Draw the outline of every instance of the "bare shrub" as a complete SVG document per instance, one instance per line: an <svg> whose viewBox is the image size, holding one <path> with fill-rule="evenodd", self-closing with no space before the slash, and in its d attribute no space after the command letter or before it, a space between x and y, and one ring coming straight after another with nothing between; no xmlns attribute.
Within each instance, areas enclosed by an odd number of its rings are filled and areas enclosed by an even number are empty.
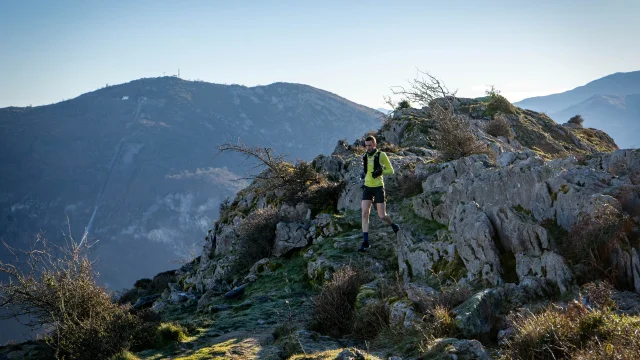
<svg viewBox="0 0 640 360"><path fill-rule="evenodd" d="M612 298L612 291L613 287L606 281L602 281L598 282L591 282L583 285L581 289L586 296L589 301L596 306L601 309L605 309L614 308L616 304L615 303Z"/></svg>
<svg viewBox="0 0 640 360"><path fill-rule="evenodd" d="M402 96L412 103L416 103L429 108L429 123L433 123L433 146L442 153L442 160L446 161L456 159L474 154L489 153L487 146L478 140L465 116L456 113L456 107L459 103L454 92L450 92L443 82L426 72L419 71L419 76L410 82L408 87L398 87L392 88L393 94Z"/></svg>
<svg viewBox="0 0 640 360"><path fill-rule="evenodd" d="M267 167L264 171L257 175L248 176L260 182L261 187L258 191L265 192L279 190L282 194L282 198L286 203L294 204L301 202L310 202L319 206L323 209L330 205L336 206L339 193L343 184L339 182L333 182L328 180L325 175L318 173L311 163L299 160L294 164L286 161L286 156L275 154L272 148L255 147L251 148L242 143L232 144L227 143L218 146L219 153L230 151L237 152L257 161L253 169ZM317 200L327 195L332 195L321 202ZM220 215L228 217L227 211Z"/></svg>
<svg viewBox="0 0 640 360"><path fill-rule="evenodd" d="M363 274L350 266L344 266L334 273L332 279L323 285L321 292L313 300L313 311L311 325L312 328L320 333L336 337L340 337L350 333L352 329L352 321L354 313L355 302L360 286L364 284L366 280Z"/></svg>
<svg viewBox="0 0 640 360"><path fill-rule="evenodd" d="M629 230L627 216L609 204L602 204L592 216L587 216L573 226L566 239L559 247L560 253L572 264L578 267L580 271L576 275L583 282L597 280L604 277L616 286L617 278L616 268L612 258L612 253L614 249L627 242L626 234Z"/></svg>
<svg viewBox="0 0 640 360"><path fill-rule="evenodd" d="M487 145L478 140L473 132L470 124L465 116L452 114L447 110L437 109L432 111L433 117L435 124L434 144L436 148L441 151L441 156L444 161L454 160L474 154L485 154L489 152Z"/></svg>
<svg viewBox="0 0 640 360"><path fill-rule="evenodd" d="M237 229L238 241L236 252L236 258L233 265L234 272L239 273L249 269L254 263L263 258L270 256L271 250L274 245L276 226L280 220L278 212L275 208L258 209L252 212L245 218Z"/></svg>
<svg viewBox="0 0 640 360"><path fill-rule="evenodd" d="M396 177L396 186L397 190L393 192L395 197L395 192L399 195L401 199L412 197L422 193L423 190L422 185L423 182L426 178L426 176L421 176L415 175L415 171L409 174L403 173Z"/></svg>
<svg viewBox="0 0 640 360"><path fill-rule="evenodd" d="M505 117L498 114L496 117L488 122L485 127L485 131L490 135L495 137L502 136L509 139L513 138L514 135L509 124L509 123Z"/></svg>
<svg viewBox="0 0 640 360"><path fill-rule="evenodd" d="M581 127L583 126L584 119L583 118L581 115L575 115L568 120L568 123L577 125Z"/></svg>
<svg viewBox="0 0 640 360"><path fill-rule="evenodd" d="M46 240L38 238L30 251L20 251L5 245L10 252L15 255L17 264L0 263L0 271L9 276L10 282L0 284L0 305L5 312L1 315L4 319L25 316L29 317L27 323L32 329L49 328L44 340L54 349L57 358L74 359L103 358L117 354L130 345L130 341L140 329L141 320L129 312L129 307L113 303L111 294L103 287L96 283L92 264L86 256L89 246L83 241L77 244L71 238L67 247L50 247Z"/></svg>

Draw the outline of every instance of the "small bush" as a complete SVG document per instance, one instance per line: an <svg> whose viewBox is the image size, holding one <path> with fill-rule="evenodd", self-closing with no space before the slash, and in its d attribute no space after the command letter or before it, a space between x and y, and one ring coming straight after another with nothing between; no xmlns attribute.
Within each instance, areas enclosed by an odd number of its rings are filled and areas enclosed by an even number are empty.
<svg viewBox="0 0 640 360"><path fill-rule="evenodd" d="M451 114L448 110L444 109L434 108L433 113L435 124L434 145L441 152L442 160L446 161L453 160L475 154L489 153L487 145L478 140L473 132L469 123L464 116Z"/></svg>
<svg viewBox="0 0 640 360"><path fill-rule="evenodd" d="M623 315L618 315L608 310L600 310L588 311L585 306L573 300L565 310L557 307L548 307L538 314L525 314L511 315L509 319L515 330L513 338L508 341L504 355L506 359L634 359L640 355L640 318ZM632 357L613 356L617 354L626 356L632 354Z"/></svg>
<svg viewBox="0 0 640 360"><path fill-rule="evenodd" d="M423 191L422 184L426 177L424 176L418 176L413 172L409 173L402 173L396 176L393 187L389 193L390 198L396 199L394 198L404 199L412 197L422 193Z"/></svg>
<svg viewBox="0 0 640 360"><path fill-rule="evenodd" d="M133 351L138 351L153 348L156 334L156 332L161 323L161 316L150 308L136 311L135 313L140 325L138 330L134 333L130 344Z"/></svg>
<svg viewBox="0 0 640 360"><path fill-rule="evenodd" d="M409 101L405 99L401 101L397 104L396 110L407 109L411 108L411 105Z"/></svg>
<svg viewBox="0 0 640 360"><path fill-rule="evenodd" d="M452 284L454 285L443 286L439 292L434 295L428 296L418 299L417 304L418 309L423 313L430 313L436 308L440 307L449 310L453 309L464 302L471 297L472 293L471 289L468 286L459 284Z"/></svg>
<svg viewBox="0 0 640 360"><path fill-rule="evenodd" d="M492 120L487 123L485 127L485 131L490 135L495 137L502 136L509 139L513 138L514 135L507 119L503 116L498 115Z"/></svg>
<svg viewBox="0 0 640 360"><path fill-rule="evenodd" d="M249 269L254 263L263 258L270 256L271 250L274 245L276 226L280 220L278 212L275 208L258 209L252 212L245 218L237 229L238 239L238 243L236 253L236 258L234 264L232 265L234 272L239 273Z"/></svg>
<svg viewBox="0 0 640 360"><path fill-rule="evenodd" d="M161 349L179 342L186 340L187 337L185 333L185 329L181 326L177 324L173 323L163 323L156 329L154 341L154 345L156 349Z"/></svg>
<svg viewBox="0 0 640 360"><path fill-rule="evenodd" d="M499 113L510 114L516 114L516 109L504 96L500 95L499 91L492 87L491 89L486 92L488 99L486 114L492 117Z"/></svg>
<svg viewBox="0 0 640 360"><path fill-rule="evenodd" d="M397 153L400 151L400 147L398 145L388 142L382 142L378 147L379 150L382 151L389 153Z"/></svg>
<svg viewBox="0 0 640 360"><path fill-rule="evenodd" d="M37 239L31 251L10 250L15 253L21 252L26 258L26 264L14 265L0 262L0 271L12 278L10 283L0 283L0 303L4 303L2 318L20 317L28 314L28 325L35 329L48 328L44 340L54 349L56 358L74 359L107 358L121 352L130 345L130 341L140 329L141 320L129 312L130 307L112 302L112 294L96 283L91 261L86 256L89 245L85 243L77 244L71 238L68 248L50 249L46 240ZM28 274L21 271L26 268L32 269Z"/></svg>
<svg viewBox="0 0 640 360"><path fill-rule="evenodd" d="M323 179L314 184L310 185L304 198L304 200L310 207L312 211L312 215L322 212L326 212L331 213L336 211L339 198L342 191L344 189L345 183L340 181L340 182L329 181L325 179Z"/></svg>
<svg viewBox="0 0 640 360"><path fill-rule="evenodd" d="M426 327L425 335L430 339L455 337L460 333L454 317L447 306L437 305L427 313L424 319Z"/></svg>
<svg viewBox="0 0 640 360"><path fill-rule="evenodd" d="M348 266L344 266L334 273L332 279L323 285L321 292L313 300L312 328L320 333L336 337L340 337L351 332L356 298L360 287L366 280L362 273Z"/></svg>
<svg viewBox="0 0 640 360"><path fill-rule="evenodd" d="M154 276L152 280L147 289L147 295L154 294L158 294L162 293L166 288L167 290L169 282L177 282L176 271L174 270L170 270L168 271L162 272Z"/></svg>
<svg viewBox="0 0 640 360"><path fill-rule="evenodd" d="M386 301L382 300L376 300L378 301L368 303L355 311L353 325L351 332L353 338L367 340L374 339L379 334L381 330L387 328L389 324L389 313Z"/></svg>
<svg viewBox="0 0 640 360"><path fill-rule="evenodd" d="M581 127L583 126L584 119L583 118L581 115L575 115L568 120L568 123L577 125Z"/></svg>
<svg viewBox="0 0 640 360"><path fill-rule="evenodd" d="M123 291L119 297L117 298L117 302L122 305L127 304L133 305L137 300L144 292L134 287L134 288Z"/></svg>
<svg viewBox="0 0 640 360"><path fill-rule="evenodd" d="M572 227L565 240L559 247L560 254L564 256L578 270L576 275L579 281L584 283L605 277L614 285L616 285L617 277L615 266L611 255L613 250L626 242L626 234L629 230L627 216L611 205L604 204L591 216L587 216Z"/></svg>

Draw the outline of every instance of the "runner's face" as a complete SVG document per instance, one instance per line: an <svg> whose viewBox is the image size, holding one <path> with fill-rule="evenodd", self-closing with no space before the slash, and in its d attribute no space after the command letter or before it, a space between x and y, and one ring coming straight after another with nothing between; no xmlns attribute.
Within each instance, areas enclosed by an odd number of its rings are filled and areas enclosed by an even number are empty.
<svg viewBox="0 0 640 360"><path fill-rule="evenodd" d="M367 151L368 152L372 152L375 148L376 146L373 141L365 141L365 147Z"/></svg>

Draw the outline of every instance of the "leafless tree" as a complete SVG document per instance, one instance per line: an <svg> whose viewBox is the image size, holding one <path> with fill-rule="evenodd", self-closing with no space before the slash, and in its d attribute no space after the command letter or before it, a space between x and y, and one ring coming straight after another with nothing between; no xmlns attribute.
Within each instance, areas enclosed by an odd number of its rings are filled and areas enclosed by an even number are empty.
<svg viewBox="0 0 640 360"><path fill-rule="evenodd" d="M433 137L435 146L441 153L442 160L451 160L477 153L487 153L487 146L478 140L472 130L469 122L465 116L456 113L457 100L455 91L451 92L443 82L427 72L418 70L416 78L409 82L409 87L398 86L390 88L394 95L401 95L410 102L419 104L428 107L427 118L422 120L432 122L434 130Z"/></svg>

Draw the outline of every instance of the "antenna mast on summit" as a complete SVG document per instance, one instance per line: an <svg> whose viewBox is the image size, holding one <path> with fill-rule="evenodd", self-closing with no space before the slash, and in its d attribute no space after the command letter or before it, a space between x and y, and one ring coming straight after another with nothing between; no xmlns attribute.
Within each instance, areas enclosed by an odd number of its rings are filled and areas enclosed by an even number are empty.
<svg viewBox="0 0 640 360"><path fill-rule="evenodd" d="M180 69L178 69L178 78L180 78Z"/></svg>

